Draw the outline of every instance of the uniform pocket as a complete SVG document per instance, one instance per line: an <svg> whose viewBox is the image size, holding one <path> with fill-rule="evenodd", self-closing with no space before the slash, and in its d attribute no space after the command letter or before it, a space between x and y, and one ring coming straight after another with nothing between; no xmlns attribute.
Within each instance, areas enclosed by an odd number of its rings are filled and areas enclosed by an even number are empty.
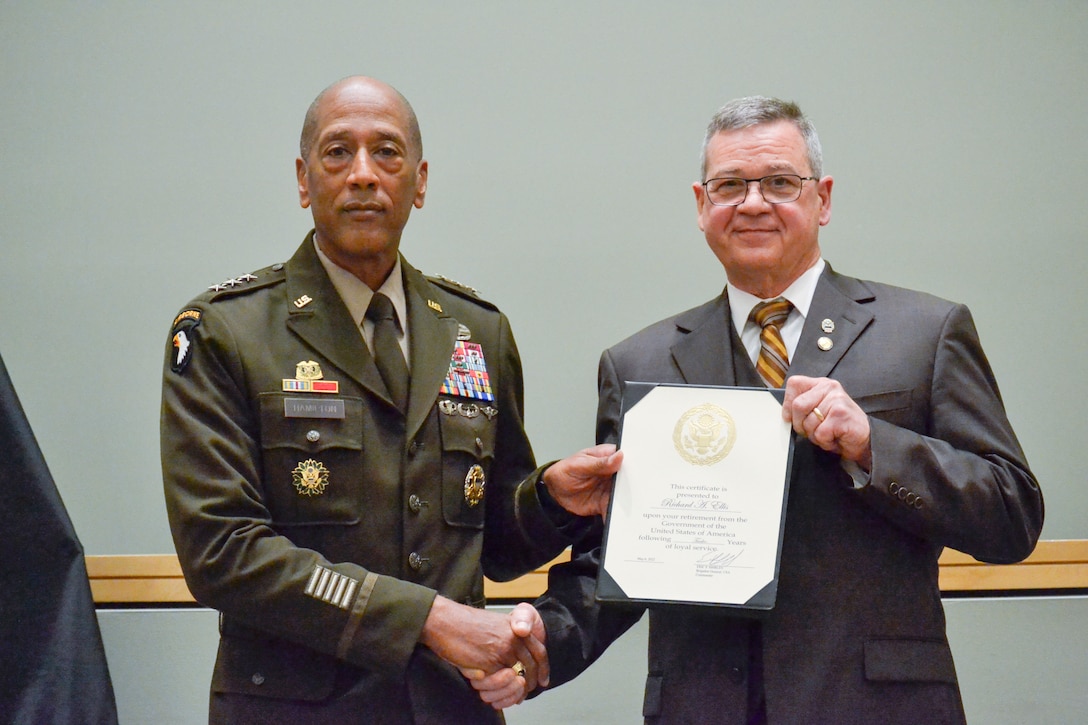
<svg viewBox="0 0 1088 725"><path fill-rule="evenodd" d="M327 698L332 692L335 682L337 665L334 659L311 649L268 636L229 636L225 634L221 637L211 688L213 692L242 694L263 697L318 701Z"/></svg>
<svg viewBox="0 0 1088 725"><path fill-rule="evenodd" d="M352 480L352 474L358 475L362 449L363 427L363 401L359 398L302 396L277 393L262 393L260 397L260 410L263 474L265 500L274 521L286 524L305 525L352 524L359 521L359 508L355 491L359 482Z"/></svg>
<svg viewBox="0 0 1088 725"><path fill-rule="evenodd" d="M442 399L439 403L440 415L440 432L442 444L442 508L445 522L453 526L482 529L484 525L485 498L487 494L495 437L493 418L485 414L477 404Z"/></svg>

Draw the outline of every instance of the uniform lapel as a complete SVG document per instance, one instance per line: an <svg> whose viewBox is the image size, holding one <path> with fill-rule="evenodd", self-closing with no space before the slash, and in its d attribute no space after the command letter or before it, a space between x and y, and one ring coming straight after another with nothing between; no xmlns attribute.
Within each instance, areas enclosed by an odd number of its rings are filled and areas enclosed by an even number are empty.
<svg viewBox="0 0 1088 725"><path fill-rule="evenodd" d="M411 377L407 418L407 438L411 439L425 420L436 401L440 387L448 372L456 341L458 326L457 320L427 304L434 301L433 288L419 272L408 264L402 257L410 334Z"/></svg>
<svg viewBox="0 0 1088 725"><path fill-rule="evenodd" d="M360 385L375 395L392 403L370 354L354 321L321 264L314 249L311 233L286 266L286 281L289 315L286 325L310 346Z"/></svg>
<svg viewBox="0 0 1088 725"><path fill-rule="evenodd" d="M842 358L873 319L873 315L865 304L873 300L874 294L863 282L837 274L828 266L823 273L816 287L811 306L789 369L789 374L799 374L812 377L828 377Z"/></svg>

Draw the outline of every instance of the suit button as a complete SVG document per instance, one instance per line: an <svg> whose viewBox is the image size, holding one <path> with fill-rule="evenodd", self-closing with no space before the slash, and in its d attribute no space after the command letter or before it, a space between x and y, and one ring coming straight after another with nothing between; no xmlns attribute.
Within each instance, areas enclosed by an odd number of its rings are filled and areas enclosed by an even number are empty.
<svg viewBox="0 0 1088 725"><path fill-rule="evenodd" d="M743 682L745 678L745 673L743 669L739 667L733 667L729 669L728 674L729 679L735 684L739 684Z"/></svg>
<svg viewBox="0 0 1088 725"><path fill-rule="evenodd" d="M421 556L417 552L412 552L408 558L408 563L411 569L417 572L421 570L429 559Z"/></svg>
<svg viewBox="0 0 1088 725"><path fill-rule="evenodd" d="M424 507L428 505L427 501L422 500L419 496L413 494L409 496L408 503L409 508L412 513L418 514Z"/></svg>
<svg viewBox="0 0 1088 725"><path fill-rule="evenodd" d="M252 675L251 680L252 683L259 686L265 682L265 677L260 673L256 673Z"/></svg>

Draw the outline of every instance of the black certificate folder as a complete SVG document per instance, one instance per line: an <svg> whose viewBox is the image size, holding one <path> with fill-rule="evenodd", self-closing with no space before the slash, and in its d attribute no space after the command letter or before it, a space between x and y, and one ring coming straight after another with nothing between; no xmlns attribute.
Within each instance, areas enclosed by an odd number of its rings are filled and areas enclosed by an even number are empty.
<svg viewBox="0 0 1088 725"><path fill-rule="evenodd" d="M654 605L696 605L729 608L754 615L771 610L775 605L794 441L792 427L781 418L782 389L703 386L626 382L622 401L620 443L625 458L615 482L607 519L595 597L602 602Z"/></svg>

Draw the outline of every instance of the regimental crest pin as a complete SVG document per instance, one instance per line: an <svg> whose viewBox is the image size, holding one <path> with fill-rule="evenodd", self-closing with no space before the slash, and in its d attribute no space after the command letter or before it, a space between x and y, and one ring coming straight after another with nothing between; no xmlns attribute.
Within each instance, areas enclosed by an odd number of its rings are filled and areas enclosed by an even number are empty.
<svg viewBox="0 0 1088 725"><path fill-rule="evenodd" d="M296 363L295 379L282 379L282 391L290 392L339 393L339 382L323 380L324 376L319 363L312 360L307 360Z"/></svg>
<svg viewBox="0 0 1088 725"><path fill-rule="evenodd" d="M464 486L464 496L466 501L470 507L475 507L483 500L485 487L485 476L483 468L478 464L474 464L469 470L466 476Z"/></svg>
<svg viewBox="0 0 1088 725"><path fill-rule="evenodd" d="M307 496L319 495L323 493L328 485L330 472L322 463L313 459L309 459L299 463L292 472L293 483L299 494Z"/></svg>

